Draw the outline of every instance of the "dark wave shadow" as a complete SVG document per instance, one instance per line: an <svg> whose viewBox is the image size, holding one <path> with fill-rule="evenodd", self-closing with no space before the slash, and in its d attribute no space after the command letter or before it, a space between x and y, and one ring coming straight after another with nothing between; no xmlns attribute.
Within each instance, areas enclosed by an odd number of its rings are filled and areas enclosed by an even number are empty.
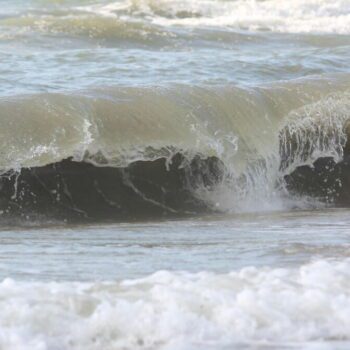
<svg viewBox="0 0 350 350"><path fill-rule="evenodd" d="M209 207L195 195L195 187L202 186L209 188L221 178L223 164L216 158L209 158L204 160L197 156L189 163L182 155L176 154L169 163L163 158L152 161L137 161L125 168L99 167L83 162L76 162L70 159L40 167L24 168L18 173L11 172L3 175L0 180L0 208L3 219L21 218L25 221L45 219L52 219L74 223L104 221L123 221L183 217L211 211Z"/></svg>
<svg viewBox="0 0 350 350"><path fill-rule="evenodd" d="M343 160L337 163L333 158L329 157L320 158L315 161L312 166L305 165L297 168L290 174L285 176L284 178L288 191L295 195L312 197L331 206L342 207L350 207L350 156L346 155Z"/></svg>

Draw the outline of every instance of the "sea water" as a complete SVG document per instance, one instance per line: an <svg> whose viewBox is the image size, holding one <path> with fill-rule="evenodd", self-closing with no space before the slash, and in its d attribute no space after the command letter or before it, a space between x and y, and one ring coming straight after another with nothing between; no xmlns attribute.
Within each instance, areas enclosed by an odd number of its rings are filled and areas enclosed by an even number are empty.
<svg viewBox="0 0 350 350"><path fill-rule="evenodd" d="M273 0L158 0L55 0L0 1L0 167L1 171L0 192L0 350L71 350L162 349L166 350L289 349L348 349L350 345L350 230L347 163L350 110L350 3L346 0L297 0L292 2Z"/></svg>

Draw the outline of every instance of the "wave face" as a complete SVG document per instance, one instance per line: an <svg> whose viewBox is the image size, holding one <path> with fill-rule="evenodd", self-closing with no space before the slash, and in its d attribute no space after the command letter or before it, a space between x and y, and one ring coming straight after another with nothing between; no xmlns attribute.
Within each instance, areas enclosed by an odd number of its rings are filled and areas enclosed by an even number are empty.
<svg viewBox="0 0 350 350"><path fill-rule="evenodd" d="M338 261L321 260L295 268L246 268L226 274L218 274L206 272L196 274L161 271L141 279L104 283L69 283L17 282L7 279L0 283L0 288L2 312L0 316L0 346L5 349L29 349L37 350L45 348L73 350L83 348L89 350L106 349L218 349L239 348L250 349L295 347L301 349L332 347L343 349L348 348L350 331L349 258Z"/></svg>
<svg viewBox="0 0 350 350"><path fill-rule="evenodd" d="M347 152L348 121L350 117L350 84L348 75L334 76L326 78L305 79L253 88L241 88L233 86L211 87L182 86L145 88L109 88L90 90L67 94L38 94L3 98L0 102L0 116L2 124L0 135L2 153L0 159L2 195L1 208L4 217L18 212L27 217L43 211L62 218L121 219L143 213L153 215L173 215L196 212L200 210L239 211L286 208L302 205L308 196L329 204L349 204L347 180L348 169ZM310 181L310 170L318 181Z"/></svg>

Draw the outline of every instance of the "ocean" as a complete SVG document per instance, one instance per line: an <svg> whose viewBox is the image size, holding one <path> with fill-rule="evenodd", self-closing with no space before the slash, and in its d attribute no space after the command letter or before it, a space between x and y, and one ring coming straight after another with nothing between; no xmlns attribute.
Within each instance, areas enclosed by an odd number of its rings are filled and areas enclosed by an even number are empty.
<svg viewBox="0 0 350 350"><path fill-rule="evenodd" d="M0 0L0 350L191 350L350 349L350 114L350 0Z"/></svg>

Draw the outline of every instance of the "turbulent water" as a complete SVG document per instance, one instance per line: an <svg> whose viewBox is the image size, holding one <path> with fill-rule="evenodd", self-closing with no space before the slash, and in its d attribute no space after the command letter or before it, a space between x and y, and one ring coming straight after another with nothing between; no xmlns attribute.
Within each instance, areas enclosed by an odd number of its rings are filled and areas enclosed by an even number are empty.
<svg viewBox="0 0 350 350"><path fill-rule="evenodd" d="M16 0L0 2L0 172L1 276L4 280L0 286L0 349L194 349L349 348L349 309L348 211L339 208L350 208L350 2L346 0Z"/></svg>
<svg viewBox="0 0 350 350"><path fill-rule="evenodd" d="M3 229L1 233L0 292L0 349L40 350L45 349L87 349L91 350L140 349L226 350L231 349L348 349L350 328L350 253L349 210L339 210L281 212L208 217L193 220L78 227L23 230Z"/></svg>

